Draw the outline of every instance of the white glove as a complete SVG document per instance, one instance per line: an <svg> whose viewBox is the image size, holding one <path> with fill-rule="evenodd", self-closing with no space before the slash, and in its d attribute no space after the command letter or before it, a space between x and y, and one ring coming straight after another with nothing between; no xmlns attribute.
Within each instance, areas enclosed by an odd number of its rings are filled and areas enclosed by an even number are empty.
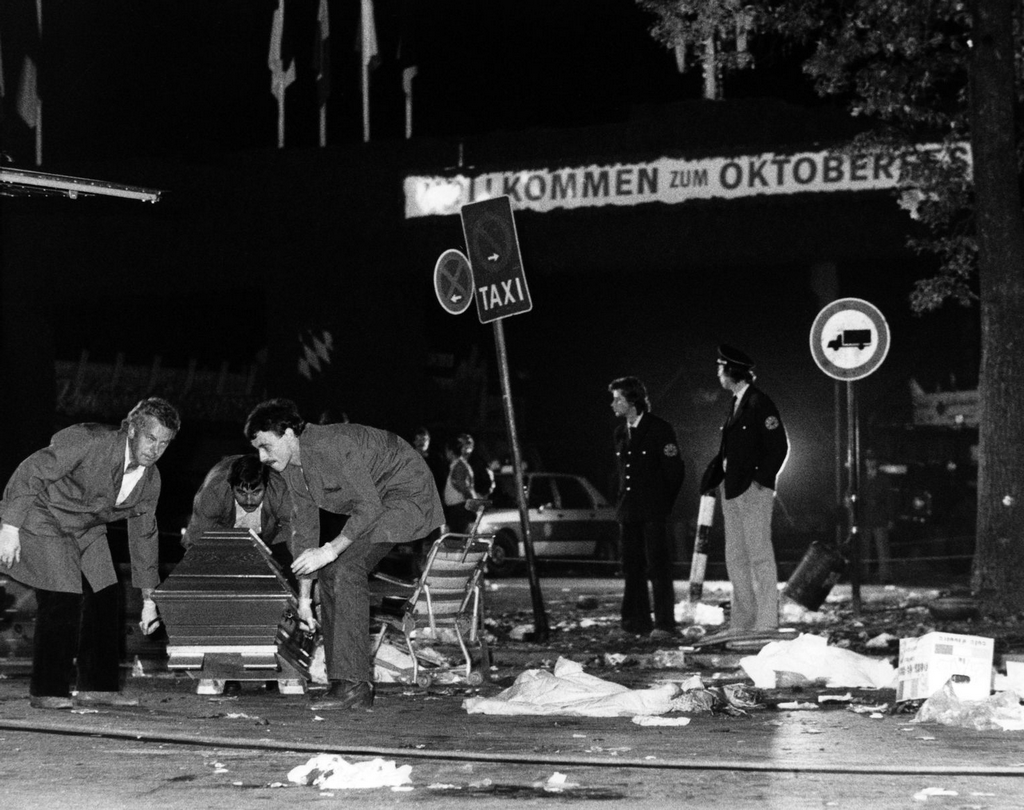
<svg viewBox="0 0 1024 810"><path fill-rule="evenodd" d="M4 523L0 529L0 564L8 568L20 561L20 537L18 527Z"/></svg>
<svg viewBox="0 0 1024 810"><path fill-rule="evenodd" d="M291 567L293 572L298 576L307 576L334 561L339 555L332 545L329 543L315 549L306 549L296 558Z"/></svg>
<svg viewBox="0 0 1024 810"><path fill-rule="evenodd" d="M141 618L139 626L144 635L149 635L155 631L161 623L161 621L156 603L151 599L144 599L143 604Z"/></svg>
<svg viewBox="0 0 1024 810"><path fill-rule="evenodd" d="M299 598L298 603L297 615L303 627L310 631L315 630L318 626L313 610L311 598Z"/></svg>

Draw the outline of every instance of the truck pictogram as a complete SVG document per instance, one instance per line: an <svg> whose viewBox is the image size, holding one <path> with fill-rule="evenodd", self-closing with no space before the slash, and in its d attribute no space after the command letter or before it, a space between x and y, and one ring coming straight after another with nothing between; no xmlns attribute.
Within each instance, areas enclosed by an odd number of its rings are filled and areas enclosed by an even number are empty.
<svg viewBox="0 0 1024 810"><path fill-rule="evenodd" d="M850 329L843 330L827 344L827 347L836 351L842 348L856 347L857 349L862 350L872 343L872 333L870 329Z"/></svg>

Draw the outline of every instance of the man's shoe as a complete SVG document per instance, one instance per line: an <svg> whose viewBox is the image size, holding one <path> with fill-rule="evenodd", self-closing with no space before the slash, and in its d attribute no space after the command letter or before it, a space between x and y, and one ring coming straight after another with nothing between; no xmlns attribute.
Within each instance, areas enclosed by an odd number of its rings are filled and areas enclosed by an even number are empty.
<svg viewBox="0 0 1024 810"><path fill-rule="evenodd" d="M375 695L375 688L373 684L367 681L338 680L340 681L332 681L330 686L323 695L311 701L311 709L316 710L355 709L367 709L372 708Z"/></svg>
<svg viewBox="0 0 1024 810"><path fill-rule="evenodd" d="M653 640L658 640L673 639L676 635L674 631L660 628L656 628L651 631L649 637Z"/></svg>
<svg viewBox="0 0 1024 810"><path fill-rule="evenodd" d="M75 702L80 705L85 706L109 706L120 707L135 706L139 705L138 699L128 697L119 692L111 691L79 691L75 696Z"/></svg>
<svg viewBox="0 0 1024 810"><path fill-rule="evenodd" d="M70 697L47 696L30 696L30 707L38 709L65 710L73 708L74 704Z"/></svg>

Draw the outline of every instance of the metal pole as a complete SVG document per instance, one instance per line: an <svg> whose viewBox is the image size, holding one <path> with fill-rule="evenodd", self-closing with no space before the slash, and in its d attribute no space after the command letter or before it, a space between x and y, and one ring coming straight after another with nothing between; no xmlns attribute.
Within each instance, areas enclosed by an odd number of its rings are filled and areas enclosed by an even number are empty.
<svg viewBox="0 0 1024 810"><path fill-rule="evenodd" d="M835 483L835 502L834 535L837 548L841 548L843 535L843 522L841 516L844 504L844 493L845 489L843 472L842 409L842 391L840 381L834 380L834 417Z"/></svg>
<svg viewBox="0 0 1024 810"><path fill-rule="evenodd" d="M520 521L528 570L534 617L533 641L544 642L548 640L549 629L536 569L536 565L529 524L522 460L511 394L509 369L502 322L500 318L493 322L494 332L505 417L511 450Z"/></svg>
<svg viewBox="0 0 1024 810"><path fill-rule="evenodd" d="M849 516L849 556L853 614L859 617L861 610L860 578L861 544L860 528L858 519L859 513L858 475L859 467L859 442L857 406L853 381L847 381L847 441L848 504Z"/></svg>

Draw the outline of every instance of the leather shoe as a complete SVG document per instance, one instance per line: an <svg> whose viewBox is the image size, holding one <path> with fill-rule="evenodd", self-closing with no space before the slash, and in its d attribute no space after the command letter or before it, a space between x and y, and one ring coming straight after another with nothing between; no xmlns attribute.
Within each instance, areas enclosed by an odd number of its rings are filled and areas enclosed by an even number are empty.
<svg viewBox="0 0 1024 810"><path fill-rule="evenodd" d="M65 710L73 708L74 703L70 697L48 696L30 696L30 707L38 709Z"/></svg>
<svg viewBox="0 0 1024 810"><path fill-rule="evenodd" d="M128 697L119 692L111 691L79 691L75 696L75 702L84 706L135 706L139 705L139 699Z"/></svg>
<svg viewBox="0 0 1024 810"><path fill-rule="evenodd" d="M375 695L375 688L373 684L367 681L340 680L331 682L330 686L322 696L311 701L311 709L316 710L353 709L367 709L372 708Z"/></svg>

